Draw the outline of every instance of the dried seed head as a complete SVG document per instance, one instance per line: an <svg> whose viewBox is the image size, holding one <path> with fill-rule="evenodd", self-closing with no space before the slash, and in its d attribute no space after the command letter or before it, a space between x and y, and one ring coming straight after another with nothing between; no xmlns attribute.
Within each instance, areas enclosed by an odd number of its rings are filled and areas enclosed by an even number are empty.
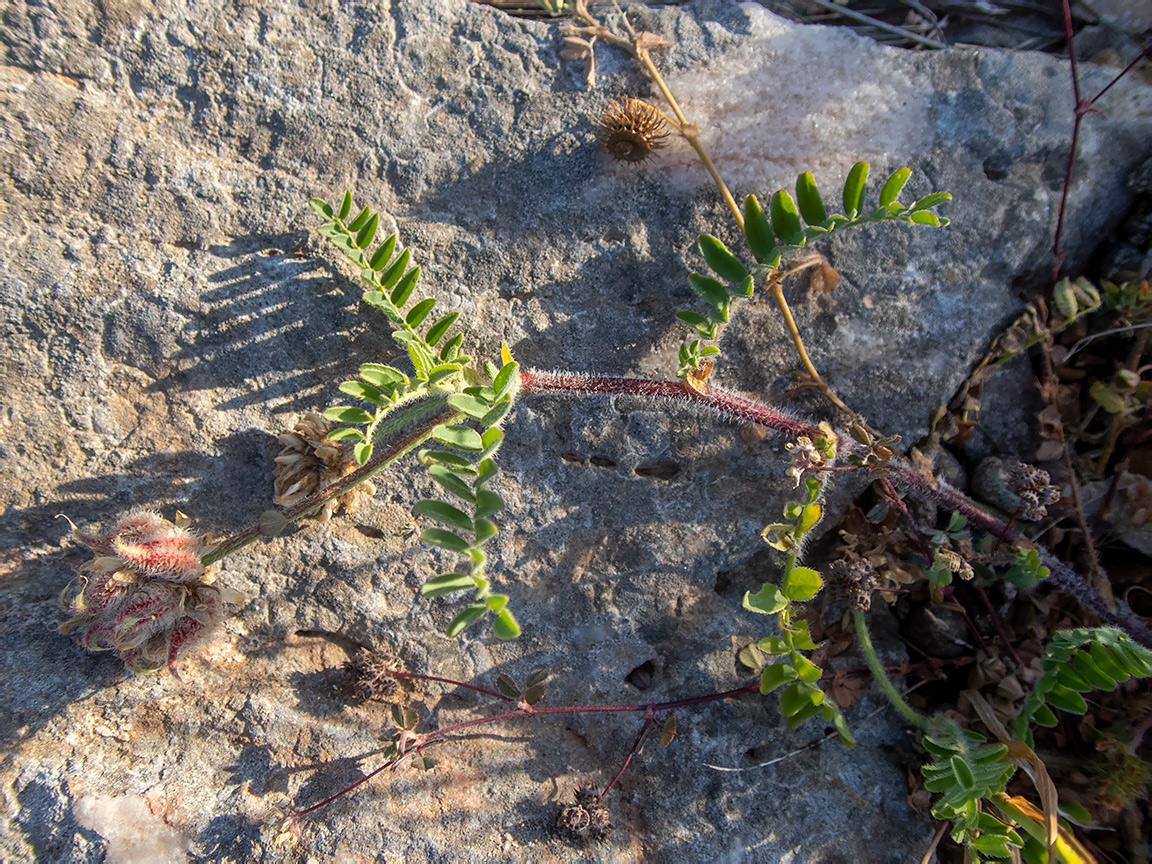
<svg viewBox="0 0 1152 864"><path fill-rule="evenodd" d="M577 787L574 794L575 802L564 806L558 815L556 824L558 832L566 839L576 841L604 839L614 831L609 810L601 804L594 787Z"/></svg>
<svg viewBox="0 0 1152 864"><path fill-rule="evenodd" d="M616 161L635 163L645 162L656 151L666 146L669 133L665 120L654 108L641 100L632 98L621 98L619 102L609 104L599 121L600 132L599 142Z"/></svg>
<svg viewBox="0 0 1152 864"><path fill-rule="evenodd" d="M870 564L863 560L839 559L831 564L828 570L828 582L833 594L846 600L851 608L867 611L870 607L872 593L879 588L879 581Z"/></svg>
<svg viewBox="0 0 1152 864"><path fill-rule="evenodd" d="M331 426L323 417L310 412L298 421L292 432L277 436L282 448L275 460L274 473L274 503L282 508L292 506L317 490L325 487L354 471L358 466L351 452L341 444L327 439ZM319 521L326 522L338 507L347 512L355 511L365 498L375 494L375 486L370 482L363 482L339 497L328 501L316 514Z"/></svg>
<svg viewBox="0 0 1152 864"><path fill-rule="evenodd" d="M401 664L399 659L389 654L379 653L363 647L345 665L345 673L351 685L354 697L359 700L366 701L374 699L387 700L393 697L399 689L397 680L391 676L392 672L399 671Z"/></svg>
<svg viewBox="0 0 1152 864"><path fill-rule="evenodd" d="M1022 462L989 457L979 464L973 479L973 487L976 494L984 500L1009 512L1016 514L1018 519L1025 521L1039 521L1047 516L1047 507L1059 501L1060 497L1059 489L1051 485L1050 477L1047 472Z"/></svg>

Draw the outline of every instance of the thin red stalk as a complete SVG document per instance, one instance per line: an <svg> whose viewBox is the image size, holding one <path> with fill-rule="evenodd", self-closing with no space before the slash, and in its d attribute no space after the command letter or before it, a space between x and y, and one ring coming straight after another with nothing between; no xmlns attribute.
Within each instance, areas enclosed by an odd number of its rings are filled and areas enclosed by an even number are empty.
<svg viewBox="0 0 1152 864"><path fill-rule="evenodd" d="M931 547L908 510L907 506L887 477L881 477L876 483L883 495L903 516L910 530L911 536L918 549L921 553L931 557Z"/></svg>
<svg viewBox="0 0 1152 864"><path fill-rule="evenodd" d="M603 799L623 775L635 755L637 755L643 742L649 733L655 726L655 720L650 716L646 716L627 756L620 768L597 798L601 802Z"/></svg>
<svg viewBox="0 0 1152 864"><path fill-rule="evenodd" d="M1146 48L1132 61L1122 70L1098 93L1089 101L1089 105L1094 105L1108 90L1122 79L1132 68L1149 54L1152 50L1152 45Z"/></svg>
<svg viewBox="0 0 1152 864"><path fill-rule="evenodd" d="M975 584L973 586L979 595L991 615L1000 636L1004 644L1013 658L1020 667L1024 667L1023 662L1016 651L1007 633L999 616L985 590L981 585Z"/></svg>
<svg viewBox="0 0 1152 864"><path fill-rule="evenodd" d="M1083 116L1077 66L1073 41L1073 28L1069 0L1062 0L1066 40L1068 48L1075 107L1074 112L1074 122L1063 186L1053 247L1052 281L1053 285L1058 281L1060 266L1060 250L1067 205L1073 175L1074 163L1078 148L1078 139Z"/></svg>
<svg viewBox="0 0 1152 864"><path fill-rule="evenodd" d="M396 671L387 673L389 677L430 681L447 684L481 693L504 701L513 702L519 701L493 690L441 677L407 672Z"/></svg>

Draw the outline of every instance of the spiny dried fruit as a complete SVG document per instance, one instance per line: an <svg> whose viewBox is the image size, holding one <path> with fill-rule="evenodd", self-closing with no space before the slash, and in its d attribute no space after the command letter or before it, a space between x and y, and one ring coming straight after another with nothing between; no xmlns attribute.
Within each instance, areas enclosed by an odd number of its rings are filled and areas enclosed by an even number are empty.
<svg viewBox="0 0 1152 864"><path fill-rule="evenodd" d="M614 827L611 823L609 810L600 803L599 797L593 787L577 787L575 791L575 802L564 806L557 817L557 831L567 840L601 840L613 833Z"/></svg>
<svg viewBox="0 0 1152 864"><path fill-rule="evenodd" d="M641 100L627 97L608 105L599 121L600 132L599 143L617 162L642 163L667 144L669 133L666 121L654 108Z"/></svg>
<svg viewBox="0 0 1152 864"><path fill-rule="evenodd" d="M172 668L181 655L202 639L225 617L225 603L240 603L243 598L238 592L213 585L214 577L199 561L214 543L187 530L190 521L181 513L174 523L148 511L132 511L103 533L88 534L75 530L73 535L97 556L80 567L79 581L68 584L60 598L74 616L58 628L64 633L79 631L78 642L88 650L114 650L134 673L167 667Z"/></svg>
<svg viewBox="0 0 1152 864"><path fill-rule="evenodd" d="M351 685L354 697L359 700L366 701L374 699L387 700L394 696L399 688L397 680L390 675L402 667L399 659L389 654L379 653L362 647L345 665L345 673Z"/></svg>
<svg viewBox="0 0 1152 864"><path fill-rule="evenodd" d="M326 439L331 426L323 417L310 412L298 421L292 432L280 434L278 440L282 448L275 460L274 475L274 503L281 507L292 507L317 490L325 487L356 470L358 466L351 452L340 443ZM319 521L327 522L338 506L348 513L356 510L365 498L375 494L375 486L367 480L337 498L329 500L316 514Z"/></svg>

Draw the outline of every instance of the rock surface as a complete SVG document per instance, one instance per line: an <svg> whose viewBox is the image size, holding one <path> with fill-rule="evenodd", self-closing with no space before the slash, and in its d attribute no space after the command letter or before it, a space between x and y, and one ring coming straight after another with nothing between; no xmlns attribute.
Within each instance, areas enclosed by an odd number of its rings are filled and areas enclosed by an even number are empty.
<svg viewBox="0 0 1152 864"><path fill-rule="evenodd" d="M592 123L608 96L652 92L622 56L599 45L600 88L586 91L578 64L561 63L556 26L443 0L363 3L33 2L14 2L5 14L0 187L0 348L3 358L2 610L0 853L6 860L129 860L137 838L152 835L151 860L333 859L909 861L923 853L932 826L908 809L898 749L910 739L873 697L848 711L861 746L851 754L830 741L765 769L719 774L704 763L746 767L792 751L824 733L817 723L787 732L771 697L678 711L680 735L668 750L650 745L610 798L617 832L603 845L574 849L553 836L555 814L583 778L604 785L629 749L636 717L576 717L501 727L440 748L437 769L383 776L305 824L295 850L276 849L264 824L287 799L311 805L376 765L389 725L384 705L346 705L337 668L357 644L393 648L412 670L483 683L544 664L555 672L547 704L673 699L745 684L733 653L768 627L740 608L740 595L768 575L716 581L762 548L757 534L789 497L780 440L743 441L735 430L634 402L523 401L508 428L500 489L508 503L494 559L527 632L514 644L440 636L454 608L415 593L443 564L404 530L410 507L431 485L410 466L385 476L373 507L324 526L311 524L224 562L218 576L250 601L177 677L126 678L115 658L88 654L51 629L64 618L55 598L84 558L57 514L101 525L133 505L185 510L203 531L232 532L270 505L274 437L302 412L336 402L334 383L395 352L379 321L357 311L358 287L314 236L308 199L354 188L359 200L388 210L444 308L460 309L482 357L507 341L523 364L669 377L681 334L672 316L690 297L684 269L702 267L692 243L705 229L738 246L720 200L679 143L645 172L613 165L597 151ZM874 176L908 163L911 195L953 190L946 232L886 226L849 233L825 251L844 279L833 295L790 294L813 358L833 386L878 427L914 439L1019 304L1011 281L1046 264L1072 122L1064 65L1046 56L989 52L910 53L881 49L842 30L790 26L757 7L702 3L634 14L634 23L673 42L659 59L736 193L766 196L811 168L830 199L855 158L872 159ZM1152 93L1127 82L1111 90L1107 116L1086 123L1066 237L1081 261L1127 200L1124 179L1150 141ZM798 365L774 308L758 299L737 313L719 380L772 397L792 383ZM480 716L476 694L429 685L412 698L427 728ZM653 683L642 693L626 677L650 660ZM1085 69L1086 90L1100 89L1105 71Z"/></svg>

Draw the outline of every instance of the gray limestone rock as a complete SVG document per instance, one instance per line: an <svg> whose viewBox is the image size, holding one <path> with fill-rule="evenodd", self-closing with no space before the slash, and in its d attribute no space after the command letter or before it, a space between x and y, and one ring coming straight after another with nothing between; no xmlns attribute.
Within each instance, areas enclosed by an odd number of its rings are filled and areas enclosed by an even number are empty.
<svg viewBox="0 0 1152 864"><path fill-rule="evenodd" d="M596 148L593 121L609 97L652 90L619 53L599 45L599 89L584 89L581 64L561 63L557 28L462 2L88 2L15 0L5 12L0 80L0 262L3 437L0 733L4 740L0 856L8 860L112 860L145 836L154 858L243 861L292 859L909 861L923 853L932 825L908 809L897 749L910 739L875 695L847 711L861 746L851 753L830 741L767 768L721 774L706 764L748 768L824 735L819 723L787 731L772 696L677 711L680 736L668 749L649 746L609 799L617 832L602 845L573 849L553 835L554 816L585 777L603 785L621 762L639 725L635 716L587 715L511 724L439 748L434 771L387 774L305 823L299 848L284 853L264 826L286 800L312 805L375 766L390 727L385 705L346 705L337 670L355 644L392 648L412 670L483 683L544 664L554 671L547 704L673 699L747 684L734 653L770 626L741 609L740 596L780 567L773 557L742 569L790 493L780 439L756 441L709 420L630 401L523 400L508 427L499 488L508 503L493 562L526 630L516 643L442 636L453 604L419 600L418 587L445 564L405 531L411 505L432 487L411 465L383 476L374 505L354 516L302 527L222 563L217 575L249 602L177 677L126 678L114 657L88 654L52 629L64 619L56 597L85 558L58 512L82 524L105 524L133 505L186 511L200 530L233 532L270 505L274 437L304 411L325 408L359 363L396 355L382 322L357 308L358 285L313 234L309 197L335 198L345 187L386 212L424 268L423 284L466 321L474 353L492 358L503 340L525 365L669 377L681 335L673 313L691 299L684 273L702 266L693 241L706 230L739 247L722 202L681 143L642 172L611 163ZM635 24L672 42L657 56L736 193L767 196L810 168L830 198L857 157L872 160L875 175L909 164L911 196L942 188L956 193L945 232L886 225L846 234L824 251L844 280L831 296L788 289L815 363L847 401L880 428L915 440L1019 304L1012 280L1046 264L1072 122L1065 66L1048 56L962 51L911 53L882 49L843 30L791 26L757 7L718 2L631 12ZM1125 207L1125 177L1147 152L1152 93L1126 82L1110 91L1107 116L1087 121L1066 231L1073 267ZM758 298L736 314L718 379L735 389L776 397L799 369L776 310ZM476 694L430 685L411 697L427 728L473 718L486 708ZM652 684L641 694L626 677L649 661ZM793 407L820 417L822 402L804 395ZM1088 91L1107 73L1084 69Z"/></svg>

